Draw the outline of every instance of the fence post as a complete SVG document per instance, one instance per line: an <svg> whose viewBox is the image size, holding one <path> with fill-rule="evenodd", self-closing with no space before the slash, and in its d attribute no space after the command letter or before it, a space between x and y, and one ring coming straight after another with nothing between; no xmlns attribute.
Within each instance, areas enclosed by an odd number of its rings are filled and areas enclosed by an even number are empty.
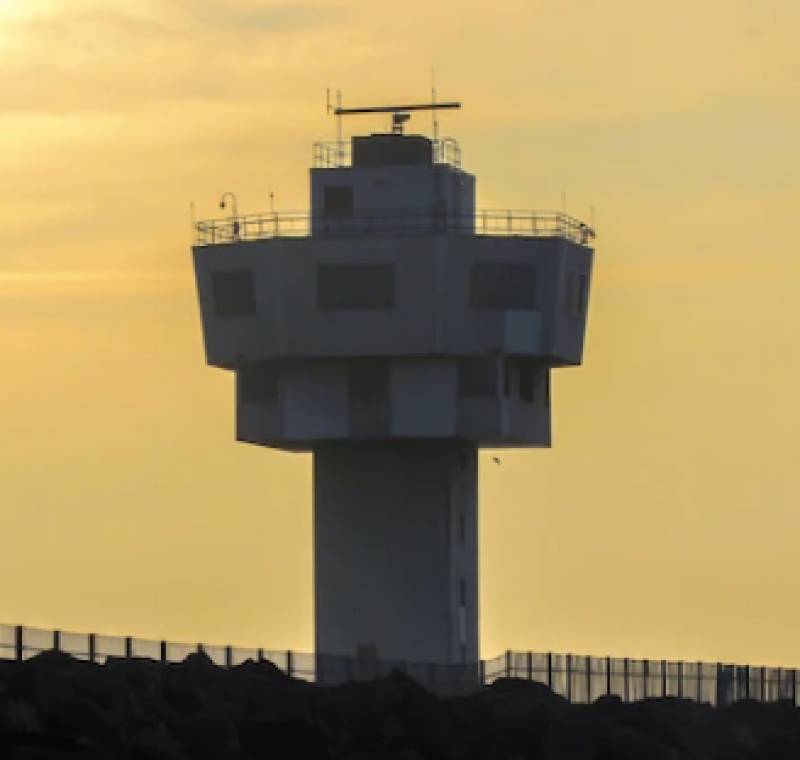
<svg viewBox="0 0 800 760"><path fill-rule="evenodd" d="M233 667L233 651L232 646L229 645L225 647L225 667L229 669Z"/></svg>
<svg viewBox="0 0 800 760"><path fill-rule="evenodd" d="M533 679L533 656L531 651L528 651L527 656L527 680L532 681Z"/></svg>
<svg viewBox="0 0 800 760"><path fill-rule="evenodd" d="M592 660L591 656L586 655L586 678L587 700L587 704L590 704L592 701Z"/></svg>
<svg viewBox="0 0 800 760"><path fill-rule="evenodd" d="M165 639L160 642L160 660L163 664L167 662L167 643Z"/></svg>
<svg viewBox="0 0 800 760"><path fill-rule="evenodd" d="M551 691L553 690L553 679L552 656L552 652L548 652L547 657L547 684Z"/></svg>
<svg viewBox="0 0 800 760"><path fill-rule="evenodd" d="M257 650L257 661L261 663L263 663L265 659L264 655L264 651L262 647Z"/></svg>
<svg viewBox="0 0 800 760"><path fill-rule="evenodd" d="M697 661L696 666L697 671L696 696L696 700L698 703L702 702L702 688L703 666L702 662Z"/></svg>
<svg viewBox="0 0 800 760"><path fill-rule="evenodd" d="M566 658L566 695L567 701L572 702L572 683L571 679L572 673L572 655L567 653Z"/></svg>
<svg viewBox="0 0 800 760"><path fill-rule="evenodd" d="M23 626L19 625L15 629L15 659L18 661L22 661L24 652L23 641Z"/></svg>
<svg viewBox="0 0 800 760"><path fill-rule="evenodd" d="M132 637L128 636L129 637L125 637L125 657L129 659L133 657L133 646Z"/></svg>
<svg viewBox="0 0 800 760"><path fill-rule="evenodd" d="M797 671L798 670L794 669L790 672L792 673L791 688L791 694L792 702L793 706L797 707Z"/></svg>
<svg viewBox="0 0 800 760"><path fill-rule="evenodd" d="M625 702L630 702L630 663L629 658L625 657L623 661L624 697Z"/></svg>
<svg viewBox="0 0 800 760"><path fill-rule="evenodd" d="M59 630L53 630L53 639L52 648L56 651L60 651L60 642L61 638Z"/></svg>
<svg viewBox="0 0 800 760"><path fill-rule="evenodd" d="M506 677L511 679L511 669L512 671L511 662L511 650L506 650L505 657L505 665Z"/></svg>
<svg viewBox="0 0 800 760"><path fill-rule="evenodd" d="M646 659L642 661L643 683L643 695L646 700L649 696L649 660Z"/></svg>
<svg viewBox="0 0 800 760"><path fill-rule="evenodd" d="M745 699L750 699L750 665L744 666L745 674Z"/></svg>
<svg viewBox="0 0 800 760"><path fill-rule="evenodd" d="M292 677L294 672L293 655L292 650L287 650L287 676Z"/></svg>
<svg viewBox="0 0 800 760"><path fill-rule="evenodd" d="M678 697L683 699L683 689L684 669L684 665L683 661L678 661Z"/></svg>
<svg viewBox="0 0 800 760"><path fill-rule="evenodd" d="M666 659L661 661L662 685L662 698L666 698L667 694L667 663Z"/></svg>
<svg viewBox="0 0 800 760"><path fill-rule="evenodd" d="M611 695L611 657L607 655L606 660L606 695L609 696Z"/></svg>
<svg viewBox="0 0 800 760"><path fill-rule="evenodd" d="M96 634L91 632L88 636L88 656L90 662L94 663L96 659Z"/></svg>
<svg viewBox="0 0 800 760"><path fill-rule="evenodd" d="M766 702L766 666L761 666L761 696L760 698L762 702Z"/></svg>
<svg viewBox="0 0 800 760"><path fill-rule="evenodd" d="M485 662L482 658L479 662L479 685L482 686L486 685Z"/></svg>

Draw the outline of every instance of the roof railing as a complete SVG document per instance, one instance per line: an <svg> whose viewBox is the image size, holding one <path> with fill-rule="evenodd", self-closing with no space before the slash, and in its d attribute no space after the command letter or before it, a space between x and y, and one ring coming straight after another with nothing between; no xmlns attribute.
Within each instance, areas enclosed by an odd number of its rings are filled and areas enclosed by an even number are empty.
<svg viewBox="0 0 800 760"><path fill-rule="evenodd" d="M352 166L352 147L350 141L322 141L313 144L312 153L312 168L328 169L333 168L346 168ZM433 164L444 164L457 168L461 168L462 162L460 145L456 139L449 137L445 137L432 140L433 158Z"/></svg>
<svg viewBox="0 0 800 760"><path fill-rule="evenodd" d="M331 236L457 234L466 235L512 236L534 238L561 238L587 246L596 234L593 228L577 219L561 212L546 211L480 210L473 214L457 215L413 209L389 213L380 212L355 216L313 216L307 212L272 212L198 221L194 223L195 245L202 246L287 237Z"/></svg>

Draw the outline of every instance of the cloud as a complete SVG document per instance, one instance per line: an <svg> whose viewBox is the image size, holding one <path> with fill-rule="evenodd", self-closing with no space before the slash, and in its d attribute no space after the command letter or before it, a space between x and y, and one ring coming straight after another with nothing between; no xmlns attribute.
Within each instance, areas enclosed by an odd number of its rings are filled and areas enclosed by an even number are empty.
<svg viewBox="0 0 800 760"><path fill-rule="evenodd" d="M163 5L163 10L168 13L179 14L184 25L194 29L228 30L237 34L261 35L266 34L278 34L294 31L303 31L344 21L350 17L345 8L326 7L319 3L268 3L244 0L173 0Z"/></svg>
<svg viewBox="0 0 800 760"><path fill-rule="evenodd" d="M164 102L250 100L262 93L280 93L285 97L293 96L300 69L307 75L314 47L323 48L327 29L348 19L347 13L296 4L259 4L240 1L228 4L204 0L190 3L180 0L161 13L152 5L149 12L111 11L81 5L65 7L49 15L10 21L0 36L0 89L3 93L0 113L31 112L60 113L122 111L157 106Z"/></svg>

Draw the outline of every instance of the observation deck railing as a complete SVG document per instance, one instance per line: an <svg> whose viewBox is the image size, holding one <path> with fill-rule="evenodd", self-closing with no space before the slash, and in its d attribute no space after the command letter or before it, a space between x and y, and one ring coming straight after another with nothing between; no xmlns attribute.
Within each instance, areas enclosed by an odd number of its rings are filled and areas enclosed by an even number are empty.
<svg viewBox="0 0 800 760"><path fill-rule="evenodd" d="M595 237L595 231L588 225L562 212L543 211L481 210L469 215L458 215L417 211L365 214L357 216L313 216L306 212L263 213L198 221L194 223L195 245L202 246L285 237L382 235L447 234L532 237L537 238L561 238L585 245Z"/></svg>
<svg viewBox="0 0 800 760"><path fill-rule="evenodd" d="M20 626L0 625L0 660L25 660L47 650L60 650L82 660L103 663L110 657L127 658L146 658L163 662L180 662L193 652L203 651L217 666L231 668L249 660L271 662L287 675L324 685L376 679L397 670L407 673L430 691L445 696L470 693L501 678L515 678L542 683L573 703L587 703L605 695L616 695L627 703L647 698L676 697L723 706L744 699L768 702L783 700L800 707L800 670L783 668L716 663L601 657L567 654L508 651L493 659L461 664L442 664L359 658L343 656L215 645L195 644L38 629Z"/></svg>
<svg viewBox="0 0 800 760"><path fill-rule="evenodd" d="M312 168L328 169L333 168L346 168L352 166L352 147L350 141L321 141L313 144L312 155ZM447 165L460 169L462 165L462 154L460 146L456 139L448 137L432 140L433 156L433 163Z"/></svg>

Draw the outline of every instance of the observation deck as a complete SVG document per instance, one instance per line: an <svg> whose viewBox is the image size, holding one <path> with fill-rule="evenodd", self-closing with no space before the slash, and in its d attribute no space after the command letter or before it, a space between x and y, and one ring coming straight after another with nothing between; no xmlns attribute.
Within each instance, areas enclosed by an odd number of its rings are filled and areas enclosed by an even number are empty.
<svg viewBox="0 0 800 760"><path fill-rule="evenodd" d="M562 212L548 211L478 210L473 214L460 214L424 213L414 208L406 212L396 211L334 217L303 212L259 213L196 221L194 225L194 244L199 247L281 238L426 235L437 234L483 236L511 236L525 238L558 238L582 245L588 245L595 237L595 229L578 219Z"/></svg>

